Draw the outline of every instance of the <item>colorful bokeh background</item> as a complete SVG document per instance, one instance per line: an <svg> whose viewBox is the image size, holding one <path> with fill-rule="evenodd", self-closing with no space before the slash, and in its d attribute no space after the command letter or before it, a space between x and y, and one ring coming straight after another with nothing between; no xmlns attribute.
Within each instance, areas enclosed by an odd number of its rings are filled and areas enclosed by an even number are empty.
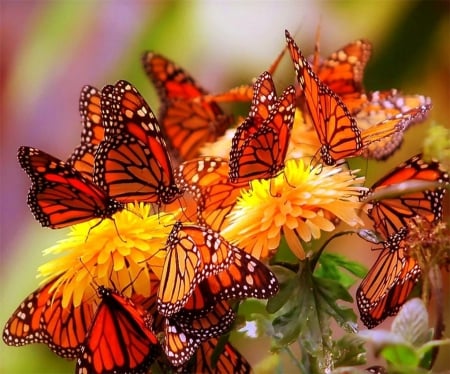
<svg viewBox="0 0 450 374"><path fill-rule="evenodd" d="M143 51L152 50L165 54L185 68L206 88L213 92L220 92L236 85L246 83L266 69L284 46L284 29L290 30L303 51L308 54L313 51L316 31L320 24L322 54L327 55L339 47L357 38L368 38L374 45L373 56L366 71L365 80L368 89L398 88L407 93L420 93L432 97L434 107L426 124L418 125L408 131L404 145L387 163L369 162L367 176L370 184L392 167L419 151L426 132L427 125L435 121L449 128L450 108L450 6L448 1L314 1L217 1L213 0L193 1L22 1L2 0L0 7L1 78L0 82L1 170L1 219L0 324L2 328L10 314L24 298L38 286L36 267L46 261L40 252L65 236L66 230L42 229L29 212L26 202L29 180L17 163L16 152L19 145L35 146L65 160L79 141L80 127L78 100L81 87L86 83L99 87L123 79L131 81L147 98L152 108L156 111L159 104L154 91L141 66L140 57ZM45 346L37 345L14 348L0 343L0 373L73 373L74 363L56 358ZM334 250L348 247L347 254L368 264L370 255L369 247L359 239L352 238L334 243ZM254 366L267 356L261 355L261 347L238 338L236 342ZM275 76L275 83L281 88L293 82L292 64L287 61ZM442 370L447 365L442 353L439 366Z"/></svg>

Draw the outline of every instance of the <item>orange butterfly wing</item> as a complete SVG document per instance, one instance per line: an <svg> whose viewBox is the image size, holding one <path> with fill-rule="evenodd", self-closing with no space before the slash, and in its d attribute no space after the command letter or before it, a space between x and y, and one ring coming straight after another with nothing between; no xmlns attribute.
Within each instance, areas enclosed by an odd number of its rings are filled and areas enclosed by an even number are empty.
<svg viewBox="0 0 450 374"><path fill-rule="evenodd" d="M339 96L352 114L355 109L360 107L365 98L363 84L363 76L364 70L370 58L372 50L372 46L370 42L366 40L360 39L346 45L333 53L328 57L314 70L320 80Z"/></svg>
<svg viewBox="0 0 450 374"><path fill-rule="evenodd" d="M367 213L374 223L374 229L383 235L386 239L393 234L397 233L401 228L408 226L408 221L416 216L420 216L430 222L435 222L441 219L442 213L442 202L445 192L445 188L438 188L434 190L430 190L406 193L403 195L396 197L372 201L372 208ZM447 183L449 182L449 176L441 167L437 161L425 162L420 154L411 158L397 167L374 184L371 188L371 193L379 193L385 188L392 185L412 180Z"/></svg>
<svg viewBox="0 0 450 374"><path fill-rule="evenodd" d="M192 318L187 318L183 316L183 309L175 316L166 319L165 331L164 350L170 362L175 366L180 366L185 364L195 353L201 342L217 337L224 334L229 331L236 317L235 313L226 302L215 304L214 309L205 315Z"/></svg>
<svg viewBox="0 0 450 374"><path fill-rule="evenodd" d="M178 222L174 227L167 242L167 255L165 260L161 278L161 282L158 292L158 311L165 316L170 316L178 312L187 301L197 285L205 278L217 273L228 267L232 260L232 255L231 246L216 232L211 229L195 225L182 224Z"/></svg>
<svg viewBox="0 0 450 374"><path fill-rule="evenodd" d="M158 341L151 329L151 317L131 301L112 290L100 286L98 292L102 300L98 307L78 358L76 368L76 373L145 373L159 352Z"/></svg>
<svg viewBox="0 0 450 374"><path fill-rule="evenodd" d="M406 247L403 240L406 235L406 230L402 229L400 233L392 235L383 245L382 251L375 263L361 283L357 290L356 295L357 304L360 312L361 321L370 329L376 326L389 316L396 315L399 309L406 301L410 293L419 279L421 274L421 270L415 259L408 256Z"/></svg>
<svg viewBox="0 0 450 374"><path fill-rule="evenodd" d="M94 165L94 157L98 146L104 137L104 130L102 124L101 101L101 92L94 87L86 85L81 92L79 102L79 109L82 121L82 131L80 144L66 162L81 173L87 180L92 180Z"/></svg>
<svg viewBox="0 0 450 374"><path fill-rule="evenodd" d="M214 141L225 132L232 122L232 117L225 114L216 102L212 100L205 101L200 98L207 93L194 80L189 74L169 60L158 54L148 52L143 55L143 62L146 73L155 85L162 104L160 110L159 119L163 130L173 151L183 160L189 160L198 155L200 147L206 142Z"/></svg>
<svg viewBox="0 0 450 374"><path fill-rule="evenodd" d="M215 230L220 231L225 221L225 219L236 203L237 198L240 194L241 186L230 183L229 176L229 168L228 161L221 158L213 157L204 157L184 162L179 167L176 174L176 180L178 185L191 196L191 204L195 204L195 212L193 216L189 216L191 220L195 220L199 225L210 227Z"/></svg>
<svg viewBox="0 0 450 374"><path fill-rule="evenodd" d="M355 115L358 124L364 136L373 131L377 132L377 129L371 129L377 124L383 121L385 123L392 122L391 128L396 127L402 129L399 131L395 131L391 134L382 138L378 137L375 142L371 142L363 151L364 156L380 160L386 159L394 153L402 144L404 132L413 124L421 122L425 120L431 107L431 98L419 95L403 95L396 90L392 89L387 91L376 91L367 94L367 98L361 105ZM397 123L392 123L397 120Z"/></svg>
<svg viewBox="0 0 450 374"><path fill-rule="evenodd" d="M297 80L300 84L312 122L316 130L319 140L322 145L320 151L323 162L328 165L333 165L339 160L358 155L361 151L363 145L360 131L355 120L351 115L348 109L339 97L325 85L321 82L308 63L300 51L297 45L290 35L286 30L286 38L292 61L293 61Z"/></svg>
<svg viewBox="0 0 450 374"><path fill-rule="evenodd" d="M101 104L105 131L105 138L100 144L95 157L94 181L105 190L108 195L123 203L142 201L153 203L170 203L181 194L174 180L172 164L156 118L145 100L131 84L125 81L118 81L115 86L107 86L103 88Z"/></svg>
<svg viewBox="0 0 450 374"><path fill-rule="evenodd" d="M421 270L416 261L408 255L408 248L404 240L409 232L408 224L414 217L419 216L429 222L435 222L440 220L442 215L442 203L445 191L444 188L414 192L407 192L399 196L372 201L372 207L367 213L374 223L374 229L382 235L384 241L382 251L375 263L361 283L357 291L357 304L360 311L361 319L367 327L372 328L379 324L388 316L395 315L406 300L421 274ZM384 189L392 185L414 180L432 182L449 183L449 175L442 170L439 163L435 161L425 162L420 155L416 155L399 166L375 183L371 189L372 194L382 193Z"/></svg>
<svg viewBox="0 0 450 374"><path fill-rule="evenodd" d="M231 183L242 185L253 179L265 179L275 177L284 167L284 161L289 143L291 129L293 125L295 110L295 89L291 86L285 89L281 97L277 98L272 79L269 73L264 72L254 85L254 96L249 115L237 129L232 141L232 147L230 153L230 170L229 174Z"/></svg>
<svg viewBox="0 0 450 374"><path fill-rule="evenodd" d="M80 351L80 347L84 339L94 314L94 305L87 303L82 303L79 307L75 307L70 303L65 309L62 305L62 294L52 289L55 280L52 280L28 296L19 306L9 319L4 328L3 333L3 340L7 345L20 346L33 343L44 343L54 352L58 355L65 358L72 359L76 358Z"/></svg>
<svg viewBox="0 0 450 374"><path fill-rule="evenodd" d="M249 374L251 371L251 366L243 356L228 342L227 342L218 356L214 360L215 352L219 344L219 339L213 338L201 344L196 354L194 362L188 366L189 370L194 373L215 374L225 373L244 374Z"/></svg>
<svg viewBox="0 0 450 374"><path fill-rule="evenodd" d="M109 218L116 212L123 209L123 205L110 198L100 189L71 166L46 153L35 148L21 146L18 151L19 163L33 182L28 194L28 204L35 218L45 227L60 228L79 223L95 218Z"/></svg>

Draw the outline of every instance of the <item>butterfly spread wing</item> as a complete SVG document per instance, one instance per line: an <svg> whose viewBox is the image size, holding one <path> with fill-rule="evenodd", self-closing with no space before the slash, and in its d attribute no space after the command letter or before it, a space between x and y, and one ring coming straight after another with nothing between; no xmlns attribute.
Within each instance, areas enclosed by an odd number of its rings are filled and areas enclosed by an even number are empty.
<svg viewBox="0 0 450 374"><path fill-rule="evenodd" d="M214 100L203 100L202 96L206 95L206 91L198 85L188 73L163 56L152 52L147 52L143 58L143 65L148 76L154 84L161 101L159 120L173 152L183 160L188 160L198 156L200 147L206 142L214 141L225 132L232 122L232 117L225 114Z"/></svg>
<svg viewBox="0 0 450 374"><path fill-rule="evenodd" d="M71 303L65 307L62 304L62 294L57 291L53 290L54 280L52 280L28 296L19 306L9 319L5 326L3 333L3 339L6 344L16 346L34 343L44 343L54 352L63 358L73 359L77 357L93 317L94 313L94 305L87 303L83 303L79 306L75 307Z"/></svg>
<svg viewBox="0 0 450 374"><path fill-rule="evenodd" d="M46 153L35 148L27 147L20 147L18 153L19 162L32 181L32 185L28 194L28 204L35 218L44 226L55 228L64 227L96 218L109 218L117 211L123 209L123 205L110 198L100 189L71 166Z"/></svg>

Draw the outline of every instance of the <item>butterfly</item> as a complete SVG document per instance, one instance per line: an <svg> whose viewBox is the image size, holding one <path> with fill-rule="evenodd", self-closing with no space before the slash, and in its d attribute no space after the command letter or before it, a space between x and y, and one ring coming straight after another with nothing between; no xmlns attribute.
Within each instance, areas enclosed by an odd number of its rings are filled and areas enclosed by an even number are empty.
<svg viewBox="0 0 450 374"><path fill-rule="evenodd" d="M429 110L429 106L414 108L405 113L399 113L363 130L359 128L356 120L352 115L341 98L318 78L292 38L286 30L286 38L290 54L293 61L297 79L300 84L309 114L318 136L321 146L319 151L323 162L328 165L334 165L339 160L360 155L371 144L402 131L412 122Z"/></svg>
<svg viewBox="0 0 450 374"><path fill-rule="evenodd" d="M241 190L240 186L230 182L229 175L229 165L227 160L217 157L202 157L186 161L179 166L175 174L175 178L177 183L190 197L188 201L188 206L194 206L189 218L201 226L207 226L218 232L223 227L226 217L235 205Z"/></svg>
<svg viewBox="0 0 450 374"><path fill-rule="evenodd" d="M394 121L400 118L403 131L395 131L392 135L372 138L362 151L363 156L380 160L386 159L398 149L402 142L404 132L410 125L423 121L431 107L431 98L420 95L405 95L394 89L382 91L366 92L363 86L363 73L372 53L372 45L368 40L360 39L348 44L334 52L327 58L321 61L317 47L313 60L312 69L317 75L320 81L327 86L340 97L351 114L355 117L358 126L363 132L389 118Z"/></svg>
<svg viewBox="0 0 450 374"><path fill-rule="evenodd" d="M170 316L178 312L187 301L197 284L204 279L225 269L232 263L234 254L232 246L216 232L211 229L196 225L177 222L174 226L170 234L166 244L167 252L163 267L160 286L158 290L158 311L165 316Z"/></svg>
<svg viewBox="0 0 450 374"><path fill-rule="evenodd" d="M81 141L79 146L75 148L75 150L66 162L82 174L87 180L92 180L94 165L94 157L98 146L104 137L104 129L102 125L101 100L101 92L94 87L87 85L82 88L79 101L79 109L81 117L82 127Z"/></svg>
<svg viewBox="0 0 450 374"><path fill-rule="evenodd" d="M103 219L112 217L114 213L123 209L123 205L112 198L70 165L36 148L21 146L18 151L18 159L20 164L32 181L32 185L29 191L27 202L35 218L45 227L60 228L97 218Z"/></svg>
<svg viewBox="0 0 450 374"><path fill-rule="evenodd" d="M163 347L167 357L173 366L182 366L194 355L201 343L211 338L214 338L224 334L229 331L236 317L235 313L226 302L215 304L215 308L203 316L196 317L188 320L178 314L165 320L164 339Z"/></svg>
<svg viewBox="0 0 450 374"><path fill-rule="evenodd" d="M386 318L397 314L401 306L406 302L408 297L421 275L421 270L416 260L408 255L408 248L404 241L408 231L403 227L399 232L392 235L384 242L379 256L358 288L356 297L361 320L367 328L374 328Z"/></svg>
<svg viewBox="0 0 450 374"><path fill-rule="evenodd" d="M28 296L19 306L14 312L6 324L3 331L3 340L7 345L18 346L34 343L44 343L54 352L58 355L65 358L72 359L76 358L80 354L80 349L94 315L94 305L91 303L82 303L75 308L71 302L68 306L64 307L62 303L62 291L53 288L57 277L39 288Z"/></svg>
<svg viewBox="0 0 450 374"><path fill-rule="evenodd" d="M405 192L399 196L373 200L367 216L373 221L374 228L383 238L381 253L358 288L356 297L361 319L367 327L372 328L379 324L388 316L395 315L406 300L410 292L420 277L421 270L415 259L408 255L408 246L405 241L408 234L408 224L414 217L419 216L429 222L438 222L442 216L442 205L445 189L440 186L432 190ZM378 181L371 187L370 192L374 197L384 191L387 187L409 181L421 181L441 183L449 183L449 175L442 170L440 164L436 161L425 162L420 154L406 161Z"/></svg>
<svg viewBox="0 0 450 374"><path fill-rule="evenodd" d="M190 372L194 373L215 374L224 373L247 374L251 372L251 366L243 356L228 342L226 342L222 350L217 351L219 344L219 339L213 338L202 343L197 351L197 352L193 361L189 363L187 367Z"/></svg>
<svg viewBox="0 0 450 374"><path fill-rule="evenodd" d="M232 116L226 115L214 100L201 100L202 96L206 95L206 91L198 85L188 73L168 59L161 55L151 52L146 52L143 57L143 65L148 76L156 87L161 103L159 118L162 129L167 138L172 151L182 160L188 160L198 156L199 149L204 143L216 140L218 136L222 135L231 124L233 120Z"/></svg>
<svg viewBox="0 0 450 374"><path fill-rule="evenodd" d="M264 179L275 177L284 167L284 161L289 143L290 133L293 125L295 110L295 90L293 86L287 87L278 99L272 78L268 72L263 72L254 85L254 95L249 114L242 124L238 127L232 141L229 164L230 168L229 176L231 183L244 184L255 178Z"/></svg>
<svg viewBox="0 0 450 374"><path fill-rule="evenodd" d="M105 129L105 138L100 144L95 155L94 178L95 183L103 189L107 195L123 203L138 201L162 204L167 204L175 200L181 194L174 180L172 164L156 118L145 100L136 89L128 82L121 80L113 86L109 85L103 88L101 103L103 125Z"/></svg>
<svg viewBox="0 0 450 374"><path fill-rule="evenodd" d="M97 292L101 300L80 350L76 366L76 372L80 374L87 373L147 373L147 369L152 363L160 351L158 340L151 329L152 317L137 305L117 292L100 285Z"/></svg>
<svg viewBox="0 0 450 374"><path fill-rule="evenodd" d="M388 117L402 116L406 119L403 123L404 130L396 132L392 135L370 144L363 150L362 155L371 158L378 160L385 160L395 152L401 145L403 141L403 135L407 128L414 124L422 122L426 119L428 113L431 108L431 98L420 95L406 95L401 93L395 89L369 92L364 95L365 100L361 100L360 106L355 111L355 116L359 128L363 131L373 126Z"/></svg>
<svg viewBox="0 0 450 374"><path fill-rule="evenodd" d="M186 316L192 318L204 315L214 308L216 304L226 300L238 300L248 298L253 298L266 299L275 295L279 289L279 284L274 274L262 263L249 254L234 247L233 263L226 269L216 274L209 276L197 285L183 307L182 314L179 318Z"/></svg>
<svg viewBox="0 0 450 374"><path fill-rule="evenodd" d="M359 107L364 99L363 74L372 52L372 46L370 42L364 39L359 39L346 45L334 52L328 57L321 61L318 48L316 49L312 66L312 70L316 73L320 81L327 85L332 91L339 95L351 113L355 107Z"/></svg>

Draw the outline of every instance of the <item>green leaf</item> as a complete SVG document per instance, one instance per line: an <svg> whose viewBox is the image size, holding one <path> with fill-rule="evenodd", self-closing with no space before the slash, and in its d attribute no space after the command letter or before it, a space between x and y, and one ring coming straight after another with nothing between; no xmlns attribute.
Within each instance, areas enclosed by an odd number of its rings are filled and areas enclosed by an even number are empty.
<svg viewBox="0 0 450 374"><path fill-rule="evenodd" d="M278 311L284 306L295 291L298 283L298 280L294 272L282 266L272 266L271 269L274 273L279 283L280 288L278 294L268 300L267 305L267 311L272 314Z"/></svg>
<svg viewBox="0 0 450 374"><path fill-rule="evenodd" d="M381 355L387 362L391 364L395 367L412 368L417 368L420 362L420 358L414 348L406 344L398 344L396 345L389 345L381 350Z"/></svg>
<svg viewBox="0 0 450 374"><path fill-rule="evenodd" d="M360 338L354 334L346 334L340 339L334 342L332 351L333 353L334 365L335 367L350 366L361 365L366 362L366 357L365 353L364 340Z"/></svg>
<svg viewBox="0 0 450 374"><path fill-rule="evenodd" d="M300 269L298 273L282 271L285 280L280 282L283 290L286 290L279 300L271 301L278 307L282 299L285 303L281 308L278 316L273 320L274 338L277 347L283 347L297 340L306 352L312 357L316 357L319 364L331 360L333 343L332 332L330 324L332 318L347 330L354 332L356 316L351 308L346 308L337 304L337 300L352 302L352 297L345 288L335 280L317 277L312 274L311 263L307 260L300 263Z"/></svg>
<svg viewBox="0 0 450 374"><path fill-rule="evenodd" d="M407 342L416 347L420 346L430 340L430 331L427 311L421 299L415 298L408 301L402 308L393 322L391 328L392 332L399 335Z"/></svg>
<svg viewBox="0 0 450 374"><path fill-rule="evenodd" d="M337 281L346 288L348 288L353 285L356 281L354 277L349 275L348 273L352 274L359 278L363 278L367 274L367 269L359 263L348 260L345 256L333 253L323 253L319 260L319 265L313 274L318 277L331 279ZM342 269L347 270L343 273Z"/></svg>

